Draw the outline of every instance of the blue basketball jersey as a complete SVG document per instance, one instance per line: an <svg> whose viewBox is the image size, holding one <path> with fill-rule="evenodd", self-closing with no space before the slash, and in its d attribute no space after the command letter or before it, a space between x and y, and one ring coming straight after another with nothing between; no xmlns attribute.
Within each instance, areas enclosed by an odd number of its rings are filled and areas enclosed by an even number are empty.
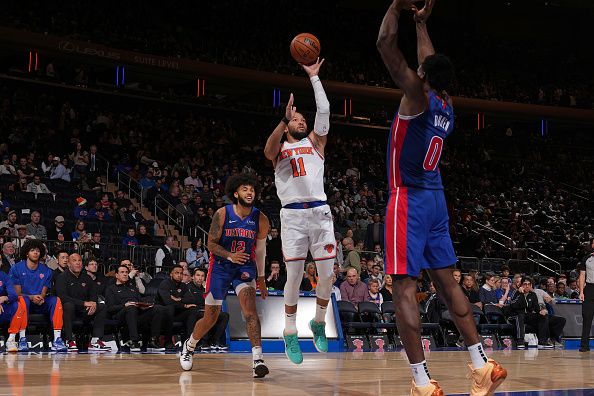
<svg viewBox="0 0 594 396"><path fill-rule="evenodd" d="M251 256L250 260L243 265L255 265L255 250L256 240L259 228L259 224L260 212L258 208L253 207L250 214L243 220L234 212L232 204L225 207L225 220L223 225L221 237L219 243L224 249L232 253L237 252L245 252ZM234 264L225 258L211 255L211 261L214 256L215 260L223 264Z"/></svg>
<svg viewBox="0 0 594 396"><path fill-rule="evenodd" d="M8 274L7 275L4 271L0 271L0 296L9 296L9 302L13 302L18 300L18 296L15 291L13 283Z"/></svg>
<svg viewBox="0 0 594 396"><path fill-rule="evenodd" d="M39 263L36 270L28 269L26 260L22 260L15 264L10 270L9 274L14 285L21 285L22 295L36 295L41 294L43 287L51 288L52 282L51 283L53 272L45 264Z"/></svg>
<svg viewBox="0 0 594 396"><path fill-rule="evenodd" d="M454 114L453 107L431 90L428 94L428 105L424 112L417 116L401 116L397 113L390 130L387 155L387 168L390 191L394 191L398 187L413 187L427 189L444 189L438 167L445 138L453 131L454 123Z"/></svg>

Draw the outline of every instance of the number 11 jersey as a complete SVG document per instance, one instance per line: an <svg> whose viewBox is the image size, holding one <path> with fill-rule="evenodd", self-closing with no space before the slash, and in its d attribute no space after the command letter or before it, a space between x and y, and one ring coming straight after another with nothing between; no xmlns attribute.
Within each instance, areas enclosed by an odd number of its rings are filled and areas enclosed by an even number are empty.
<svg viewBox="0 0 594 396"><path fill-rule="evenodd" d="M281 147L275 167L275 182L278 196L283 206L293 203L301 202L326 201L327 197L324 191L324 157L317 151L309 137L307 137L295 143L284 142Z"/></svg>

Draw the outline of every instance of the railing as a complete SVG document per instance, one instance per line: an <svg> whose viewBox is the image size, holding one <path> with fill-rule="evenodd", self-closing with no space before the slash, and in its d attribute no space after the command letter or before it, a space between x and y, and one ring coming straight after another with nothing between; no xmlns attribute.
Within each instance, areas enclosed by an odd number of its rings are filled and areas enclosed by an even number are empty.
<svg viewBox="0 0 594 396"><path fill-rule="evenodd" d="M118 265L121 261L126 259L131 261L136 265L144 269L154 267L156 253L160 246L126 246L119 244L80 242L49 240L42 240L46 246L49 256L58 249L63 249L71 253L77 253L81 255L85 263L92 258L96 259L102 267L108 270ZM172 249L178 254L183 253L181 249Z"/></svg>
<svg viewBox="0 0 594 396"><path fill-rule="evenodd" d="M537 263L539 267L542 267L549 271L558 275L562 272L562 266L559 262L531 248L527 248L527 252L533 256L531 257L527 257L527 259L536 263ZM558 272L553 270L543 263L556 266L558 268Z"/></svg>
<svg viewBox="0 0 594 396"><path fill-rule="evenodd" d="M527 257L527 260L535 264L540 272L540 267L541 267L550 272L559 275L562 271L562 267L560 263L553 259L531 248L522 249L531 257ZM512 238L509 237L493 229L478 222L474 221L473 224L477 225L486 230L490 232L507 241L513 242ZM503 244L500 243L491 238L492 241L506 248L511 251L512 249ZM554 266L558 268L558 271L551 269L550 266Z"/></svg>
<svg viewBox="0 0 594 396"><path fill-rule="evenodd" d="M128 174L122 171L117 170L117 188L126 192L129 198L137 199L141 209L144 205L144 191L143 187Z"/></svg>
<svg viewBox="0 0 594 396"><path fill-rule="evenodd" d="M180 248L181 246L181 239L185 234L186 230L185 225L185 216L165 199L160 195L156 195L154 201L154 214L157 221L159 220L159 213L163 214L165 217L166 225L169 226L173 223L180 231ZM178 257L179 260L182 260L183 253L181 248ZM159 203L165 204L161 207ZM172 216L176 214L176 217Z"/></svg>
<svg viewBox="0 0 594 396"><path fill-rule="evenodd" d="M198 225L195 225L190 231L190 235L194 238L202 237L201 238L204 246L206 246L208 242L208 231L207 231Z"/></svg>
<svg viewBox="0 0 594 396"><path fill-rule="evenodd" d="M101 155L97 154L96 153L96 157L105 162L106 166L106 172L105 170L106 178L106 184L110 183L109 182L110 168L110 161L105 157Z"/></svg>

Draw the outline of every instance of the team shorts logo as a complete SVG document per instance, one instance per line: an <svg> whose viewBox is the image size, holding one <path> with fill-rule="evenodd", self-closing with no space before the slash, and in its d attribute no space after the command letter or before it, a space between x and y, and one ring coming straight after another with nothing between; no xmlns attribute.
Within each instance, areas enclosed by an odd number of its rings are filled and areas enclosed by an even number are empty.
<svg viewBox="0 0 594 396"><path fill-rule="evenodd" d="M40 279L43 279L44 278L44 274L42 272L39 276Z"/></svg>
<svg viewBox="0 0 594 396"><path fill-rule="evenodd" d="M243 272L241 275L241 279L244 280L246 280L250 278L250 274L246 272Z"/></svg>
<svg viewBox="0 0 594 396"><path fill-rule="evenodd" d="M334 245L330 244L328 244L324 246L324 248L328 253L332 253L334 249Z"/></svg>

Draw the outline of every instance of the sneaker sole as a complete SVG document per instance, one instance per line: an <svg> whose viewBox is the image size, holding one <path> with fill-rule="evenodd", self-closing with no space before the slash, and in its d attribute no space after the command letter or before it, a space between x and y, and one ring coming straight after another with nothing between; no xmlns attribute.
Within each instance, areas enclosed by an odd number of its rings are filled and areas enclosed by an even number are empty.
<svg viewBox="0 0 594 396"><path fill-rule="evenodd" d="M316 350L320 353L327 353L327 350L325 351L319 349L318 346L315 341L315 335L312 341ZM311 322L308 322L308 326L310 330L312 333L313 335L313 331L311 327Z"/></svg>
<svg viewBox="0 0 594 396"><path fill-rule="evenodd" d="M269 369L264 365L258 365L254 370L254 378L264 378L268 373L269 375Z"/></svg>

